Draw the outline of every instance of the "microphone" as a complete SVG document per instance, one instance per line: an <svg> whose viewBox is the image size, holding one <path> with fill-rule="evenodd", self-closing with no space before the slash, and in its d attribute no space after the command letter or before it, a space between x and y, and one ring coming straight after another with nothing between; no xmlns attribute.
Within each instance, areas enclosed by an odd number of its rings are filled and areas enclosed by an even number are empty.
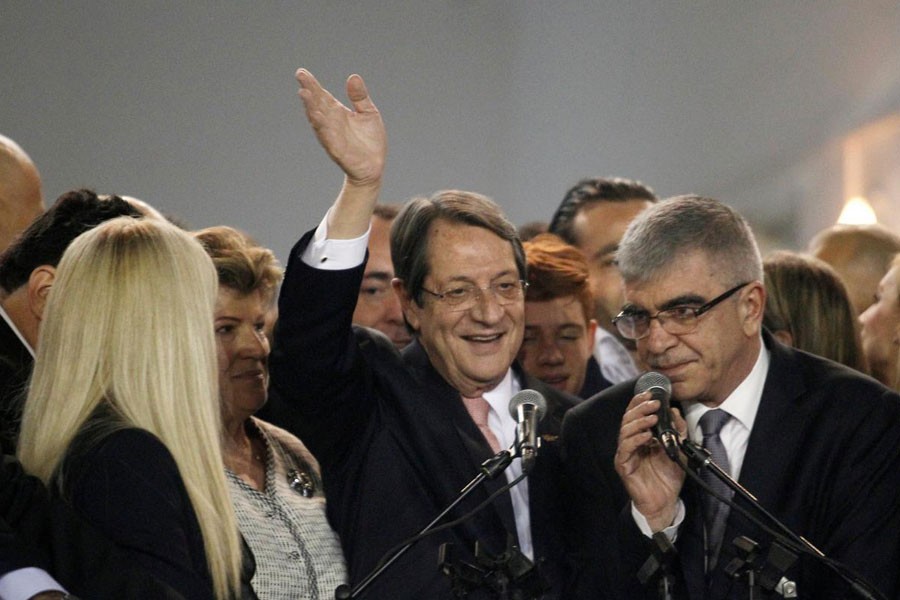
<svg viewBox="0 0 900 600"><path fill-rule="evenodd" d="M667 454L672 460L676 460L679 447L679 436L673 424L670 411L671 381L664 375L652 371L646 373L639 378L635 384L634 393L636 395L649 391L653 399L660 401L660 407L657 413L658 420L653 429L654 435L662 444Z"/></svg>
<svg viewBox="0 0 900 600"><path fill-rule="evenodd" d="M517 422L517 431L516 447L522 455L522 473L528 473L533 468L540 442L537 432L537 423L545 416L547 409L547 403L544 397L538 391L526 389L515 394L511 399L509 405L509 413Z"/></svg>

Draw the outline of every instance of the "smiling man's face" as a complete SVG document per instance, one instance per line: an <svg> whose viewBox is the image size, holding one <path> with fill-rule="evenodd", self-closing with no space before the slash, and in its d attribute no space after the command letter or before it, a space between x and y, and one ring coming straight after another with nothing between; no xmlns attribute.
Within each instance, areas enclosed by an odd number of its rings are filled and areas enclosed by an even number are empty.
<svg viewBox="0 0 900 600"><path fill-rule="evenodd" d="M403 298L405 314L413 328L418 330L420 341L434 366L445 379L465 396L472 396L494 388L505 376L521 345L524 325L524 296L514 301L501 301L487 288L493 284L519 280L512 244L486 229L439 219L429 229L428 259L429 271L423 283L426 289L439 293L455 287L471 285L482 289L476 304L466 310L460 310L427 293L423 294L423 306L418 305L407 296Z"/></svg>

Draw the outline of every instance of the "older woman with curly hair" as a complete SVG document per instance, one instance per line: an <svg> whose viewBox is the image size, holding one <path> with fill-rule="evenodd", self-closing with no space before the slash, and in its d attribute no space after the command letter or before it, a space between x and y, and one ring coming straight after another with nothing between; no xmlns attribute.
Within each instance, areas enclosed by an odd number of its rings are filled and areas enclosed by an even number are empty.
<svg viewBox="0 0 900 600"><path fill-rule="evenodd" d="M255 558L256 572L250 584L260 600L333 598L336 586L346 582L346 568L338 537L328 524L325 513L325 499L316 460L295 436L253 416L267 400L269 342L264 332L282 272L272 252L258 245L240 231L227 227L213 227L194 233L215 263L220 285L215 310L215 333L218 350L219 384L225 430L224 461L228 482L240 529Z"/></svg>

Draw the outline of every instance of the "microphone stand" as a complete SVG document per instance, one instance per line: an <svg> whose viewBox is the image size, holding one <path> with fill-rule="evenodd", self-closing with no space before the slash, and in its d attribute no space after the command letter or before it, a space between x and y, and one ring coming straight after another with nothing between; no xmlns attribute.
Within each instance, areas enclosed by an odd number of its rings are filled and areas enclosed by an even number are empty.
<svg viewBox="0 0 900 600"><path fill-rule="evenodd" d="M778 531L773 531L732 501L726 502L757 525L771 533L775 539L773 543L780 551L770 552L770 559L762 568L766 581L772 581L771 587L766 586L769 591L778 589L796 591L796 584L781 577L796 559L796 555L792 554L793 560L789 557L785 558L782 553L789 551L807 554L829 567L850 584L852 590L860 598L867 600L882 600L884 596L859 576L850 573L847 567L836 561L827 558L825 554L804 537L794 532L764 508L752 494L734 479L712 459L708 450L688 439L682 439L680 443L680 448L691 464L698 472L704 469L708 469L753 508L774 524ZM775 575L772 570L782 571ZM684 468L682 461L676 461ZM749 579L754 581L755 575Z"/></svg>
<svg viewBox="0 0 900 600"><path fill-rule="evenodd" d="M352 598L356 598L372 583L397 560L402 556L417 542L431 530L452 510L486 479L494 479L508 467L517 454L517 449L514 445L506 450L502 450L482 463L478 474L462 489L458 495L443 511L408 542L391 554L389 558L378 565L361 581L351 588L348 584L343 584L335 590L335 600L348 600Z"/></svg>

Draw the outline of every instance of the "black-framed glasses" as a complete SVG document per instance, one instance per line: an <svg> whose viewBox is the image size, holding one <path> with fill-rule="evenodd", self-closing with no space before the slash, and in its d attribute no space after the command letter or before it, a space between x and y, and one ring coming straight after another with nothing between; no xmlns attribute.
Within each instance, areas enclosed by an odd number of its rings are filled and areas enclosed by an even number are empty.
<svg viewBox="0 0 900 600"><path fill-rule="evenodd" d="M507 305L523 298L528 285L527 281L519 280L501 280L484 287L480 287L470 283L462 283L441 292L435 292L422 287L421 290L431 295L456 311L466 311L476 305L486 291L490 290L499 305Z"/></svg>
<svg viewBox="0 0 900 600"><path fill-rule="evenodd" d="M672 335L680 335L690 333L696 329L700 316L707 312L731 296L751 282L745 282L731 288L708 302L698 307L684 306L677 306L670 309L660 311L655 315L651 315L646 311L626 309L619 313L612 321L621 335L628 339L637 340L646 337L649 333L651 320L657 319L661 327L668 333Z"/></svg>

